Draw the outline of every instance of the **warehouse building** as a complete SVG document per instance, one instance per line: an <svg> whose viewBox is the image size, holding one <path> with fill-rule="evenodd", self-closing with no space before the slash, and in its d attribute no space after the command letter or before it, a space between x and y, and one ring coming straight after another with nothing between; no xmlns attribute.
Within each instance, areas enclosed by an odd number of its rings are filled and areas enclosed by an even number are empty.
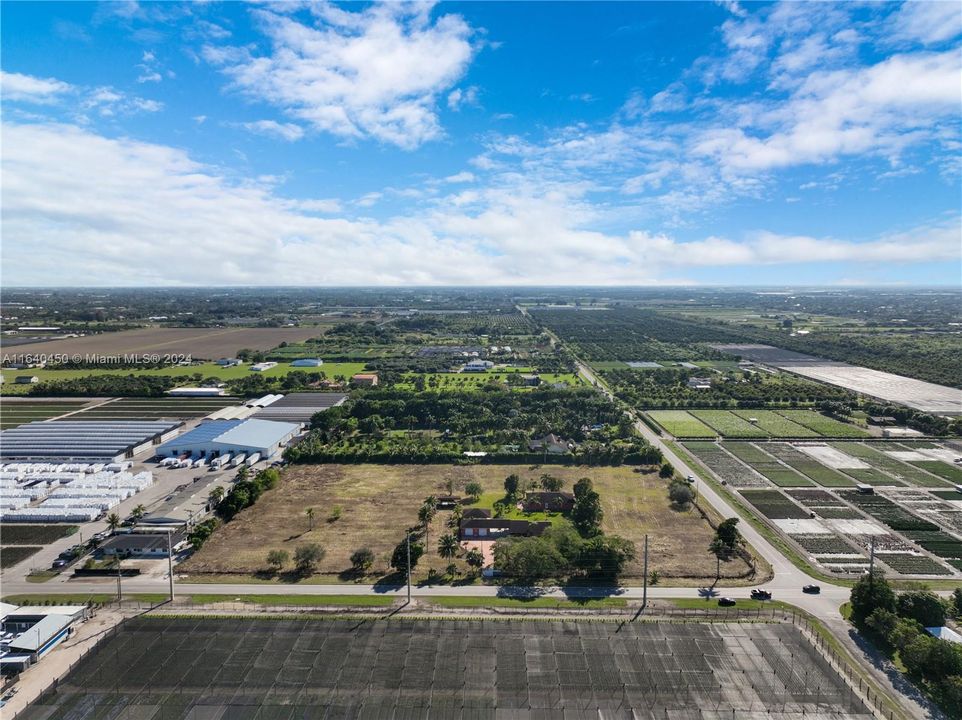
<svg viewBox="0 0 962 720"><path fill-rule="evenodd" d="M299 424L258 419L204 421L192 430L159 446L156 453L162 457L180 457L185 456L215 458L224 455L251 457L258 454L260 460L271 458L302 429Z"/></svg>
<svg viewBox="0 0 962 720"><path fill-rule="evenodd" d="M140 421L108 421L57 420L32 422L0 432L0 459L4 462L62 462L111 463L130 458L174 436L184 423L166 420Z"/></svg>
<svg viewBox="0 0 962 720"><path fill-rule="evenodd" d="M87 618L87 608L83 606L17 606L6 603L0 603L0 670L5 674L15 674L21 672L37 661L68 637L71 626Z"/></svg>
<svg viewBox="0 0 962 720"><path fill-rule="evenodd" d="M292 367L319 367L323 366L323 360L316 358L302 358L294 360L291 364Z"/></svg>

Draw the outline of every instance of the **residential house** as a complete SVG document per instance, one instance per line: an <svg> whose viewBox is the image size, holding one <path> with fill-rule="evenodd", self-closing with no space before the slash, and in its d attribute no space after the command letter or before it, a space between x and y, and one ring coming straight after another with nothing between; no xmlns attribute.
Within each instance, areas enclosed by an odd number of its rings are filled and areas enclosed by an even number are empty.
<svg viewBox="0 0 962 720"><path fill-rule="evenodd" d="M354 384L358 386L373 387L378 385L378 378L377 374L371 373L359 373L352 376L351 381Z"/></svg>
<svg viewBox="0 0 962 720"><path fill-rule="evenodd" d="M687 387L691 389L711 389L711 379L703 377L690 377L687 382Z"/></svg>
<svg viewBox="0 0 962 720"><path fill-rule="evenodd" d="M535 438L529 441L528 447L531 452L546 452L550 454L563 454L569 451L569 444L563 439L552 433L539 438Z"/></svg>
<svg viewBox="0 0 962 720"><path fill-rule="evenodd" d="M514 520L502 518L472 519L462 519L460 526L460 535L462 540L495 540L506 537L533 537L540 536L551 524L547 522L530 522L526 520Z"/></svg>
<svg viewBox="0 0 962 720"><path fill-rule="evenodd" d="M462 513L462 520L475 519L486 519L491 518L491 511L483 508L465 508Z"/></svg>
<svg viewBox="0 0 962 720"><path fill-rule="evenodd" d="M543 491L534 491L526 493L522 506L525 512L568 512L574 507L574 498L573 494L565 492Z"/></svg>

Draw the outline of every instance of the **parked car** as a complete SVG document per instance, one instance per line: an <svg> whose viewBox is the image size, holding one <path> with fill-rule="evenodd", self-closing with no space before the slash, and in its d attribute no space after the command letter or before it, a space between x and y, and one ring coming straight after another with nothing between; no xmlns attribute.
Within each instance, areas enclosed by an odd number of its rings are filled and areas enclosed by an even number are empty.
<svg viewBox="0 0 962 720"><path fill-rule="evenodd" d="M68 565L68 561L60 558L53 560L51 567L53 569L60 569L65 567Z"/></svg>
<svg viewBox="0 0 962 720"><path fill-rule="evenodd" d="M725 597L719 598L717 605L724 607L736 606L736 601L733 599Z"/></svg>
<svg viewBox="0 0 962 720"><path fill-rule="evenodd" d="M693 475L689 475L685 478L687 482L693 484L695 483L695 479Z"/></svg>
<svg viewBox="0 0 962 720"><path fill-rule="evenodd" d="M819 585L809 584L802 587L803 592L807 594L819 594L821 589Z"/></svg>
<svg viewBox="0 0 962 720"><path fill-rule="evenodd" d="M763 589L757 588L751 591L751 598L757 600L769 600L773 597L771 592Z"/></svg>

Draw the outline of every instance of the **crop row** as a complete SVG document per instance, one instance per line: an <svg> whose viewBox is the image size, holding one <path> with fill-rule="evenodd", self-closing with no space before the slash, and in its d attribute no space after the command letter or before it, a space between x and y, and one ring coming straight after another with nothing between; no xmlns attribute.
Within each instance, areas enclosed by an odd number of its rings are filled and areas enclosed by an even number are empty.
<svg viewBox="0 0 962 720"><path fill-rule="evenodd" d="M819 534L815 535L811 534L794 534L789 536L797 543L807 551L813 554L854 554L858 552L836 535Z"/></svg>
<svg viewBox="0 0 962 720"><path fill-rule="evenodd" d="M744 490L740 493L747 500L762 514L771 519L803 519L809 517L809 512L795 504L779 491L772 489L763 489L759 490Z"/></svg>
<svg viewBox="0 0 962 720"><path fill-rule="evenodd" d="M796 423L808 428L818 434L827 437L846 437L857 438L868 437L869 433L855 426L830 418L811 410L783 410L780 414Z"/></svg>
<svg viewBox="0 0 962 720"><path fill-rule="evenodd" d="M842 474L823 465L814 459L796 449L790 445L782 443L774 443L766 446L767 451L794 469L813 480L820 485L828 487L850 487L854 485L854 481Z"/></svg>
<svg viewBox="0 0 962 720"><path fill-rule="evenodd" d="M776 485L782 487L797 487L814 485L811 481L794 470L782 464L750 443L740 442L726 443L723 447L739 459L749 465Z"/></svg>
<svg viewBox="0 0 962 720"><path fill-rule="evenodd" d="M899 480L903 480L912 484L925 487L944 487L945 483L918 469L886 454L877 448L862 443L844 442L834 442L830 445L849 455L853 456Z"/></svg>
<svg viewBox="0 0 962 720"><path fill-rule="evenodd" d="M875 495L863 495L855 491L840 491L840 495L849 502L894 530L899 531L937 531L939 526L915 516L897 504L886 498Z"/></svg>
<svg viewBox="0 0 962 720"><path fill-rule="evenodd" d="M876 555L879 559L899 574L946 575L951 574L948 570L927 556L904 553L887 553Z"/></svg>
<svg viewBox="0 0 962 720"><path fill-rule="evenodd" d="M765 487L765 480L723 450L717 444L710 442L690 442L685 445L698 459L720 478L735 487Z"/></svg>

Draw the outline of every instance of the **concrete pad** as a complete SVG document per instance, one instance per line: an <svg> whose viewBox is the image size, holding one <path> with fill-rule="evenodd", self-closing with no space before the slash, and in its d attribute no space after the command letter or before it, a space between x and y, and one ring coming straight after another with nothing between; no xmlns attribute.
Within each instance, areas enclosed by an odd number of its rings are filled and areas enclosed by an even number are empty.
<svg viewBox="0 0 962 720"><path fill-rule="evenodd" d="M811 445L805 444L795 446L797 449L823 464L833 469L870 469L870 465L835 448L828 445Z"/></svg>
<svg viewBox="0 0 962 720"><path fill-rule="evenodd" d="M814 534L831 535L832 531L825 527L822 521L814 519L775 519L770 521L787 534Z"/></svg>
<svg viewBox="0 0 962 720"><path fill-rule="evenodd" d="M831 528L840 534L845 535L886 535L888 531L878 524L872 521L857 519L834 519L825 521Z"/></svg>

